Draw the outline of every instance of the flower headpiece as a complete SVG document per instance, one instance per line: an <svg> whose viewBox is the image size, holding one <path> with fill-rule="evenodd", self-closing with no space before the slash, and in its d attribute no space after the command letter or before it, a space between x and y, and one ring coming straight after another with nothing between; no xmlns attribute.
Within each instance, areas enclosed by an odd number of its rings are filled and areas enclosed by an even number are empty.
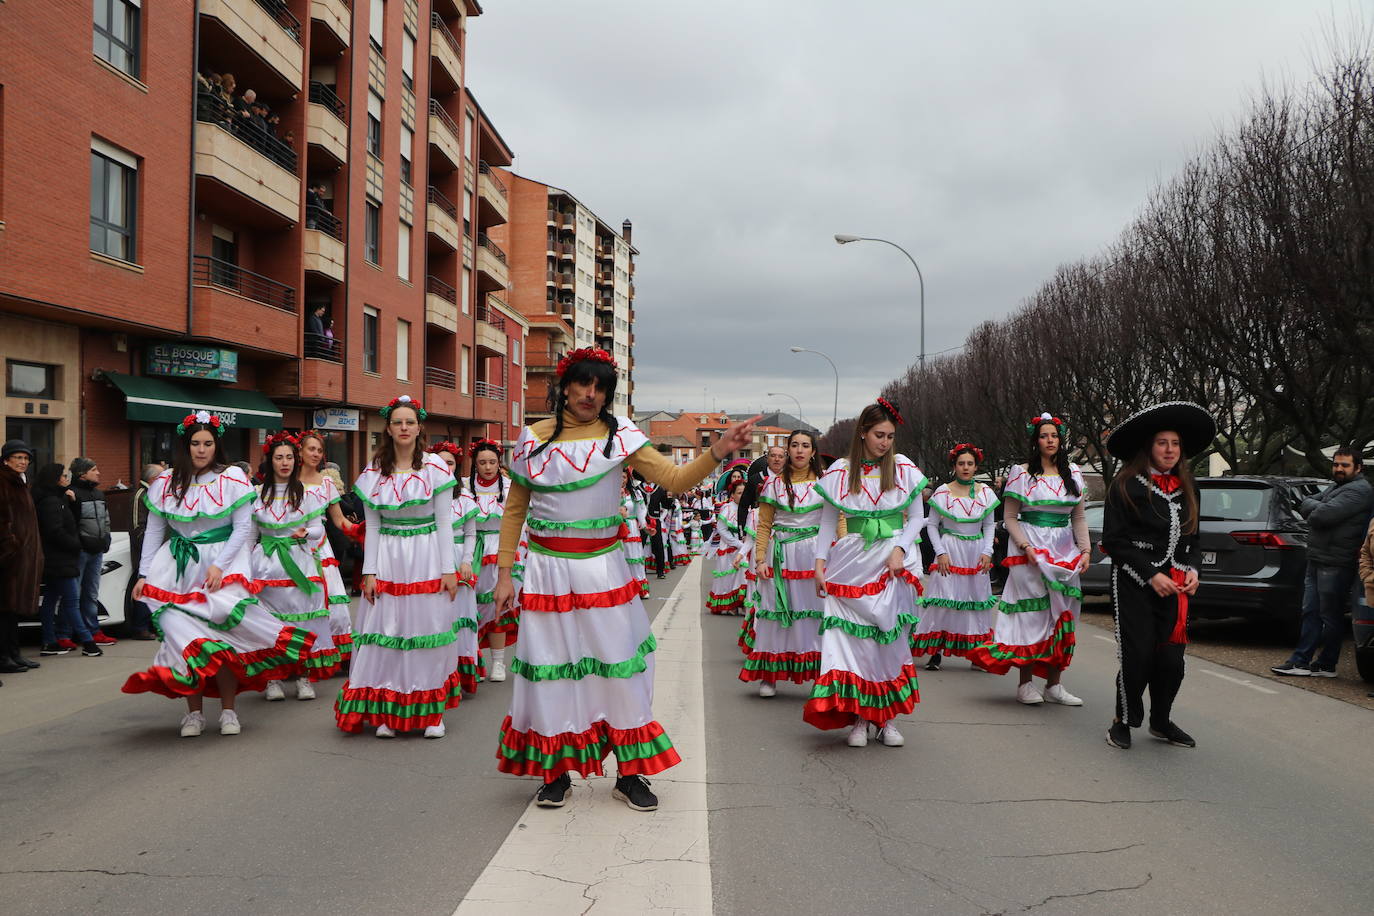
<svg viewBox="0 0 1374 916"><path fill-rule="evenodd" d="M227 426L218 415L212 414L205 410L199 410L194 413L187 415L177 427L177 435L185 435L187 429L198 424L208 426L217 439L222 436Z"/></svg>
<svg viewBox="0 0 1374 916"><path fill-rule="evenodd" d="M561 379L571 366L577 363L588 360L606 363L616 369L618 365L610 353L603 349L597 348L582 348L571 352L558 361L556 372L557 376Z"/></svg>
<svg viewBox="0 0 1374 916"><path fill-rule="evenodd" d="M493 440L486 438L481 438L472 444L472 453L475 455L478 450L482 448L489 448L496 451L499 455L502 451L501 446Z"/></svg>
<svg viewBox="0 0 1374 916"><path fill-rule="evenodd" d="M1038 429L1038 427L1046 423L1053 424L1062 435L1064 424L1062 419L1047 412L1044 412L1038 416L1031 419L1026 426L1026 432L1031 433Z"/></svg>
<svg viewBox="0 0 1374 916"><path fill-rule="evenodd" d="M454 442L445 440L431 446L428 451L433 454L437 454L445 452L451 454L456 460L460 461L464 456L464 452L463 447Z"/></svg>
<svg viewBox="0 0 1374 916"><path fill-rule="evenodd" d="M984 460L984 454L982 450L971 443L959 443L952 448L948 454L949 461L952 465L959 454L964 451L970 451L974 456L976 461L981 465Z"/></svg>
<svg viewBox="0 0 1374 916"><path fill-rule="evenodd" d="M419 401L408 395L400 395L392 400L379 411L382 417L387 420L394 409L402 406L409 407L416 411L418 420L422 422L427 418L427 412Z"/></svg>
<svg viewBox="0 0 1374 916"><path fill-rule="evenodd" d="M281 444L290 444L295 450L299 450L300 444L300 439L296 436L284 430L274 433L268 437L263 446L263 454L265 458L271 456L275 448Z"/></svg>
<svg viewBox="0 0 1374 916"><path fill-rule="evenodd" d="M876 402L891 418L897 425L902 425L904 422L896 407L884 397L877 397Z"/></svg>

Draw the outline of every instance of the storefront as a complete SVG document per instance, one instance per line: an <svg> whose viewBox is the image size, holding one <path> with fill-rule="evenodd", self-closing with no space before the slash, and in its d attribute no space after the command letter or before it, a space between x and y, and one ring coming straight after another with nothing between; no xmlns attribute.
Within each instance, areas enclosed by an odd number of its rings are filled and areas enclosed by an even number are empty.
<svg viewBox="0 0 1374 916"><path fill-rule="evenodd" d="M311 415L312 428L319 432L325 441L326 460L339 465L341 475L345 482L353 481L361 469L361 464L354 460L355 445L361 426L360 410L352 408L331 407L314 410Z"/></svg>

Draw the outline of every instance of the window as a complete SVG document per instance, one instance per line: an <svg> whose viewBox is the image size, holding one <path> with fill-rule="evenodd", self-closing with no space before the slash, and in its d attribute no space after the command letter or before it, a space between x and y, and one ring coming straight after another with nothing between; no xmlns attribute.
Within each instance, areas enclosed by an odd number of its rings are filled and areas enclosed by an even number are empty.
<svg viewBox="0 0 1374 916"><path fill-rule="evenodd" d="M470 313L470 301L471 271L465 267L462 272L462 279L461 302L462 312L465 316Z"/></svg>
<svg viewBox="0 0 1374 916"><path fill-rule="evenodd" d="M467 111L465 122L469 147L469 158L474 162L478 160L477 141L477 132L475 128L475 117L472 111Z"/></svg>
<svg viewBox="0 0 1374 916"><path fill-rule="evenodd" d="M364 249L365 259L374 265L379 264L380 238L380 206L370 200L365 200L365 216Z"/></svg>
<svg viewBox="0 0 1374 916"><path fill-rule="evenodd" d="M460 393L466 395L470 394L469 372L470 370L470 347L464 344L461 348L460 359Z"/></svg>
<svg viewBox="0 0 1374 916"><path fill-rule="evenodd" d="M109 256L131 262L135 261L135 218L137 191L137 159L125 151L97 139L93 139L91 161L91 217L90 250Z"/></svg>
<svg viewBox="0 0 1374 916"><path fill-rule="evenodd" d="M120 70L136 78L139 74L139 41L141 0L94 0L93 50L95 55Z"/></svg>
<svg viewBox="0 0 1374 916"><path fill-rule="evenodd" d="M463 207L464 235L471 235L470 225L472 216L473 202L473 196L471 192L465 190L463 197Z"/></svg>
<svg viewBox="0 0 1374 916"><path fill-rule="evenodd" d="M377 308L369 306L364 306L363 315L363 368L365 372L378 373L380 368L378 358L379 344L380 316Z"/></svg>
<svg viewBox="0 0 1374 916"><path fill-rule="evenodd" d="M406 381L410 380L409 368L410 322L398 318L397 325L396 356L397 362L397 380Z"/></svg>
<svg viewBox="0 0 1374 916"><path fill-rule="evenodd" d="M384 34L385 6L384 0L370 0L370 16L369 35L371 44L380 52L384 46L383 38Z"/></svg>
<svg viewBox="0 0 1374 916"><path fill-rule="evenodd" d="M414 131L410 128L403 125L401 131L400 168L401 179L407 185L412 185L412 159L414 143Z"/></svg>
<svg viewBox="0 0 1374 916"><path fill-rule="evenodd" d="M399 224L398 239L398 276L405 281L410 281L411 259L410 255L411 233L411 227L403 221Z"/></svg>
<svg viewBox="0 0 1374 916"><path fill-rule="evenodd" d="M374 92L369 91L367 125L367 149L372 155L380 157L382 153L382 99Z"/></svg>
<svg viewBox="0 0 1374 916"><path fill-rule="evenodd" d="M511 401L511 426L520 426L522 418L521 406L520 401Z"/></svg>
<svg viewBox="0 0 1374 916"><path fill-rule="evenodd" d="M402 64L402 82L406 89L414 91L415 39L407 28L403 33Z"/></svg>
<svg viewBox="0 0 1374 916"><path fill-rule="evenodd" d="M7 374L7 395L11 397L41 399L56 399L56 366L24 362L13 360L6 360Z"/></svg>
<svg viewBox="0 0 1374 916"><path fill-rule="evenodd" d="M511 349L511 362L515 365L521 365L521 357L522 341L519 339L514 339L510 341Z"/></svg>

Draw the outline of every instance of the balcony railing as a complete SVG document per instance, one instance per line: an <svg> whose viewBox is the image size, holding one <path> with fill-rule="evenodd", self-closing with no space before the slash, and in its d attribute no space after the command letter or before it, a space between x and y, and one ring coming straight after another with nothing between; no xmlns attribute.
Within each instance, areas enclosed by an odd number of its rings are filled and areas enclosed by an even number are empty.
<svg viewBox="0 0 1374 916"><path fill-rule="evenodd" d="M256 0L257 4L269 13L276 22L299 44L301 38L301 25L299 20L292 14L284 0Z"/></svg>
<svg viewBox="0 0 1374 916"><path fill-rule="evenodd" d="M435 294L452 303L457 303L457 292L455 288L434 276L428 275L426 278L426 292Z"/></svg>
<svg viewBox="0 0 1374 916"><path fill-rule="evenodd" d="M475 382L475 393L477 397L485 398L503 401L506 400L506 387L494 385L485 381L479 380Z"/></svg>
<svg viewBox="0 0 1374 916"><path fill-rule="evenodd" d="M436 205L451 217L457 219L458 212L456 206L441 192L435 187L431 185L427 189L427 201L432 204Z"/></svg>
<svg viewBox="0 0 1374 916"><path fill-rule="evenodd" d="M309 101L324 106L342 121L346 121L346 106L340 97L328 86L320 81L311 80L309 86Z"/></svg>
<svg viewBox="0 0 1374 916"><path fill-rule="evenodd" d="M431 22L432 28L440 32L445 41L461 62L462 58L461 49L458 41L448 28L441 17L437 12L432 12L431 17Z"/></svg>
<svg viewBox="0 0 1374 916"><path fill-rule="evenodd" d="M478 238L478 245L488 251L502 263L507 264L507 257L504 251L498 246L493 243L485 233L479 233Z"/></svg>
<svg viewBox="0 0 1374 916"><path fill-rule="evenodd" d="M505 316L485 304L479 304L476 310L476 315L477 319L500 331L506 331L506 323Z"/></svg>
<svg viewBox="0 0 1374 916"><path fill-rule="evenodd" d="M342 363L342 342L336 338L326 335L309 332L304 332L305 358L320 359L337 363Z"/></svg>
<svg viewBox="0 0 1374 916"><path fill-rule="evenodd" d="M306 224L305 228L320 231L338 240L343 242L342 224L341 220L331 212L323 204L311 203L308 199L305 210Z"/></svg>
<svg viewBox="0 0 1374 916"><path fill-rule="evenodd" d="M461 141L462 135L455 121L436 99L431 98L429 101L429 113L433 116L437 117L442 123L446 125L453 134L455 138Z"/></svg>
<svg viewBox="0 0 1374 916"><path fill-rule="evenodd" d="M432 367L424 367L424 384L431 386L452 390L456 390L456 375L453 371Z"/></svg>
<svg viewBox="0 0 1374 916"><path fill-rule="evenodd" d="M480 174L487 175L489 179L493 182L499 194L503 199L508 198L508 192L505 184L495 173L485 161L479 161L478 168Z"/></svg>
<svg viewBox="0 0 1374 916"><path fill-rule="evenodd" d="M237 109L223 96L201 90L197 93L196 116L198 121L217 125L229 132L238 139L269 158L278 165L295 174L297 169L297 154L291 147L272 133L271 129L259 119L254 119Z"/></svg>
<svg viewBox="0 0 1374 916"><path fill-rule="evenodd" d="M194 259L193 282L199 285L211 285L226 289L245 297L282 310L295 313L296 309L295 288L243 268L231 262L205 255L196 255Z"/></svg>
<svg viewBox="0 0 1374 916"><path fill-rule="evenodd" d="M565 354L560 351L535 351L526 353L526 369L555 369Z"/></svg>

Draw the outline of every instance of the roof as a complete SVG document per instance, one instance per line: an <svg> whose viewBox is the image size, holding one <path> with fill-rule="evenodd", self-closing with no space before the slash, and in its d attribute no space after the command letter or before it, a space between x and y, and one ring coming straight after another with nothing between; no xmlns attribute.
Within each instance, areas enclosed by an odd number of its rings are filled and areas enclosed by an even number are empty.
<svg viewBox="0 0 1374 916"><path fill-rule="evenodd" d="M697 446L689 440L681 436L663 436L659 437L654 437L652 441L657 446L666 446L678 448L696 448Z"/></svg>

